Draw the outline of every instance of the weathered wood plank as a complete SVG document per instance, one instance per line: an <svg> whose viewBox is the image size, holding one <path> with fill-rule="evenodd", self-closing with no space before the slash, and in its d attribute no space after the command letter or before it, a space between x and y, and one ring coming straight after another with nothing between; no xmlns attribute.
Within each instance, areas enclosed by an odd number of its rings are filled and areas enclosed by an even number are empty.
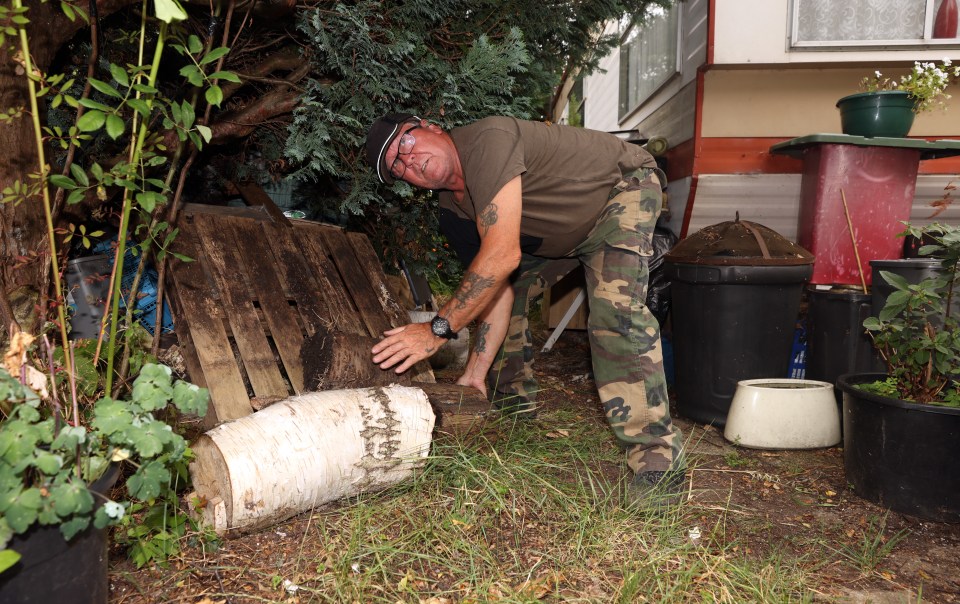
<svg viewBox="0 0 960 604"><path fill-rule="evenodd" d="M247 377L257 397L289 396L291 392L280 372L242 274L235 269L243 265L238 249L243 243L237 241L232 235L232 231L222 229L219 220L209 216L198 216L195 221L198 235L206 252L205 262L209 265L223 304L232 335L237 345Z"/></svg>
<svg viewBox="0 0 960 604"><path fill-rule="evenodd" d="M264 235L258 224L247 221L226 219L220 222L222 228L230 230L238 243L238 248L243 264L241 269L245 272L254 298L259 304L294 391L299 394L304 391L302 366L300 362L300 351L303 335L297 315L288 303L276 273L276 261L269 249L259 238Z"/></svg>
<svg viewBox="0 0 960 604"><path fill-rule="evenodd" d="M203 267L203 249L196 237L190 217L185 217L175 244L178 252L193 258L194 262L171 261L170 272L175 281L178 304L189 318L187 322L190 340L193 344L212 401L205 422L211 425L248 415L251 411L249 399L240 370L236 363L223 325L220 302L214 295Z"/></svg>
<svg viewBox="0 0 960 604"><path fill-rule="evenodd" d="M335 294L334 288L318 266L311 263L304 254L302 247L297 240L297 234L300 229L286 229L266 224L260 224L264 234L264 239L270 247L277 262L277 273L284 284L285 290L295 303L307 335L312 335L320 327L332 328L338 326L334 317L336 305L340 303Z"/></svg>
<svg viewBox="0 0 960 604"><path fill-rule="evenodd" d="M376 294L376 298L388 320L393 328L411 323L409 314L402 309L393 297L378 257L368 238L360 233L346 233L347 239L355 251L355 259L362 268L365 275ZM436 381L431 365L426 361L421 361L412 367L407 373L411 374L413 381L431 383Z"/></svg>
<svg viewBox="0 0 960 604"><path fill-rule="evenodd" d="M370 335L362 320L354 302L348 295L346 285L330 257L330 251L325 244L322 236L324 232L338 229L321 225L306 225L294 224L296 240L308 261L316 267L316 274L321 282L321 286L328 294L327 299L330 305L330 319L335 327L341 331L361 335Z"/></svg>
<svg viewBox="0 0 960 604"><path fill-rule="evenodd" d="M303 362L305 383L308 390L324 390L362 388L395 384L412 385L411 372L398 375L391 370L383 370L372 361L370 349L378 340L369 336L330 331L321 328L318 332L304 339L301 355Z"/></svg>
<svg viewBox="0 0 960 604"><path fill-rule="evenodd" d="M356 259L356 253L343 233L325 229L321 234L325 244L330 251L332 257L352 299L358 310L361 318L368 331L368 335L380 337L382 333L392 327L378 301L377 293L366 278L363 269Z"/></svg>

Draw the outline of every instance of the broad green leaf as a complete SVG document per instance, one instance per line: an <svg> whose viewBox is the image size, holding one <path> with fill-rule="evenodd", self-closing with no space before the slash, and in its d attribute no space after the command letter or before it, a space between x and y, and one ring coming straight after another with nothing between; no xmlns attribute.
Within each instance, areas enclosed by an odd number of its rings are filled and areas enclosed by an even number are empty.
<svg viewBox="0 0 960 604"><path fill-rule="evenodd" d="M203 75L200 70L196 65L190 64L181 68L179 73L189 81L193 86L202 86L204 80Z"/></svg>
<svg viewBox="0 0 960 604"><path fill-rule="evenodd" d="M217 60L229 53L229 47L219 47L214 49L213 49L206 55L201 59L200 64L205 65Z"/></svg>
<svg viewBox="0 0 960 604"><path fill-rule="evenodd" d="M114 140L123 134L125 128L125 124L124 120L115 114L107 114L106 121L106 132Z"/></svg>
<svg viewBox="0 0 960 604"><path fill-rule="evenodd" d="M77 122L77 127L83 132L91 132L97 130L102 127L106 119L106 115L101 111L96 110L92 110L85 113Z"/></svg>
<svg viewBox="0 0 960 604"><path fill-rule="evenodd" d="M62 428L59 433L50 446L52 450L61 450L70 451L86 441L86 429L82 426L67 426Z"/></svg>
<svg viewBox="0 0 960 604"><path fill-rule="evenodd" d="M154 0L155 14L158 19L168 24L185 20L188 17L186 12L177 0Z"/></svg>
<svg viewBox="0 0 960 604"><path fill-rule="evenodd" d="M49 177L50 183L55 186L67 190L72 190L77 188L76 183L70 177L58 174L54 174Z"/></svg>
<svg viewBox="0 0 960 604"><path fill-rule="evenodd" d="M5 549L0 552L0 573L2 573L16 564L21 559L21 555L15 551L10 549Z"/></svg>
<svg viewBox="0 0 960 604"><path fill-rule="evenodd" d="M208 390L187 382L182 381L178 381L174 386L173 395L173 403L182 413L190 413L202 416L206 414L209 398L209 394Z"/></svg>
<svg viewBox="0 0 960 604"><path fill-rule="evenodd" d="M229 71L219 71L213 73L208 76L209 79L214 80L218 79L235 83L240 83L241 81L239 77L236 73Z"/></svg>
<svg viewBox="0 0 960 604"><path fill-rule="evenodd" d="M192 34L188 36L187 43L187 48L189 49L189 53L194 55L200 53L203 49L203 45L201 41L198 36Z"/></svg>
<svg viewBox="0 0 960 604"><path fill-rule="evenodd" d="M89 185L89 180L85 171L81 166L76 163L72 163L70 166L70 171L73 177L80 185L85 187Z"/></svg>
<svg viewBox="0 0 960 604"><path fill-rule="evenodd" d="M103 177L103 168L99 164L95 162L90 167L90 172L97 180L101 180Z"/></svg>
<svg viewBox="0 0 960 604"><path fill-rule="evenodd" d="M170 477L169 471L164 467L163 463L157 460L150 460L142 465L136 472L127 479L127 484L128 490L132 497L139 499L150 499L159 496L163 487L169 483Z"/></svg>
<svg viewBox="0 0 960 604"><path fill-rule="evenodd" d="M205 91L205 97L208 103L215 106L219 107L223 99L223 95L222 91L220 87L216 85L212 85Z"/></svg>
<svg viewBox="0 0 960 604"><path fill-rule="evenodd" d="M50 475L56 474L63 466L63 460L62 456L44 451L38 451L36 454L35 465L43 474Z"/></svg>
<svg viewBox="0 0 960 604"><path fill-rule="evenodd" d="M136 111L145 119L149 118L150 114L150 110L149 106L147 102L141 99L131 98L126 101L126 104L131 108Z"/></svg>
<svg viewBox="0 0 960 604"><path fill-rule="evenodd" d="M212 132L210 128L204 125L198 124L196 128L198 132L205 142L209 143L212 137Z"/></svg>
<svg viewBox="0 0 960 604"><path fill-rule="evenodd" d="M126 70L119 66L115 64L111 63L109 68L111 75L116 82L122 86L127 87L129 86L129 78Z"/></svg>
<svg viewBox="0 0 960 604"><path fill-rule="evenodd" d="M83 189L78 189L73 191L68 195L67 200L67 204L70 205L81 202L85 198L85 193Z"/></svg>
<svg viewBox="0 0 960 604"><path fill-rule="evenodd" d="M194 124L196 118L194 108L189 102L185 101L181 105L180 110L180 114L182 122L182 126L186 129L190 129Z"/></svg>
<svg viewBox="0 0 960 604"><path fill-rule="evenodd" d="M50 489L50 497L53 502L54 509L61 518L65 518L73 515L86 513L93 509L94 499L86 485L78 480L74 480L65 484L55 486Z"/></svg>
<svg viewBox="0 0 960 604"><path fill-rule="evenodd" d="M113 111L113 108L107 105L98 102L88 98L78 100L79 104L89 109L92 109L108 113Z"/></svg>
<svg viewBox="0 0 960 604"><path fill-rule="evenodd" d="M124 430L131 425L134 419L134 415L130 410L128 404L122 401L118 401L108 398L104 398L96 403L94 410L94 418L90 424L93 428L108 436Z"/></svg>
<svg viewBox="0 0 960 604"><path fill-rule="evenodd" d="M79 516L63 522L60 526L61 533L67 541L69 540L87 528L91 522L88 516Z"/></svg>
<svg viewBox="0 0 960 604"><path fill-rule="evenodd" d="M104 94L113 98L123 98L123 95L109 84L94 78L89 78L88 80L92 87Z"/></svg>
<svg viewBox="0 0 960 604"><path fill-rule="evenodd" d="M906 278L898 274L888 271L879 271L882 278L895 288L899 290L904 290L909 287L909 283Z"/></svg>

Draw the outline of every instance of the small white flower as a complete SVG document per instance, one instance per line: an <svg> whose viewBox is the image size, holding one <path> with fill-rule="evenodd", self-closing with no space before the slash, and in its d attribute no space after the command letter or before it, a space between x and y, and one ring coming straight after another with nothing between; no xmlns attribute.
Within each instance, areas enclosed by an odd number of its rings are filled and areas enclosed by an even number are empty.
<svg viewBox="0 0 960 604"><path fill-rule="evenodd" d="M698 541L701 537L701 530L698 526L694 526L688 530L688 537L693 541Z"/></svg>
<svg viewBox="0 0 960 604"><path fill-rule="evenodd" d="M124 518L125 510L122 504L113 501L109 501L103 504L104 511L107 516L116 520Z"/></svg>
<svg viewBox="0 0 960 604"><path fill-rule="evenodd" d="M288 579L283 580L283 587L288 593L293 594L297 592L300 588L300 586L294 583Z"/></svg>

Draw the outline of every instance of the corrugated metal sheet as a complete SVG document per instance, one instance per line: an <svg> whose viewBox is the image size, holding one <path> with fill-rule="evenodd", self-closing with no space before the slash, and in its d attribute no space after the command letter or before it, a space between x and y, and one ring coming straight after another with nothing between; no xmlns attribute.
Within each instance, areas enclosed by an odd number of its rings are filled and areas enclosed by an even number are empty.
<svg viewBox="0 0 960 604"><path fill-rule="evenodd" d="M687 233L691 234L706 226L733 219L738 211L741 219L754 221L769 227L790 240L796 241L800 194L801 174L774 174L770 175L701 175L698 181L694 206ZM910 220L916 224L928 224L935 221L960 225L960 199L935 218L930 217L935 212L931 204L945 194L944 188L950 181L952 177L938 175L919 175L917 181L916 193ZM676 213L679 208L671 207L671 211Z"/></svg>

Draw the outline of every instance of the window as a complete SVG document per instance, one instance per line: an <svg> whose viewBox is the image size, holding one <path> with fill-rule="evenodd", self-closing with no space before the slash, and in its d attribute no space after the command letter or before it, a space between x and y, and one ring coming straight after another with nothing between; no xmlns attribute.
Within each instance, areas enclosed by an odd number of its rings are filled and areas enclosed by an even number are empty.
<svg viewBox="0 0 960 604"><path fill-rule="evenodd" d="M924 45L945 43L955 45L959 42L957 27L957 0L793 0L792 42L794 47L821 48L826 47Z"/></svg>
<svg viewBox="0 0 960 604"><path fill-rule="evenodd" d="M623 34L620 49L620 118L624 117L649 98L679 71L678 33L679 29L679 3L675 3L669 10L655 5L647 8L647 13L641 23L632 22Z"/></svg>

